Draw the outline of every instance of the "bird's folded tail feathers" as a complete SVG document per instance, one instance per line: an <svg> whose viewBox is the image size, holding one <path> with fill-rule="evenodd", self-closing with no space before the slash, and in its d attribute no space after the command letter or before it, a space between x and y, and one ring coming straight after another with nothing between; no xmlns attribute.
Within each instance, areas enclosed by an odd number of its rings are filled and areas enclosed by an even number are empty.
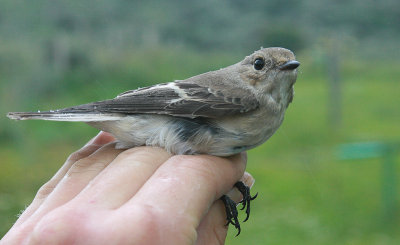
<svg viewBox="0 0 400 245"><path fill-rule="evenodd" d="M122 115L115 113L72 113L64 112L60 111L55 111L33 112L9 112L7 115L8 118L16 120L40 120L61 121L72 121L81 122L104 121L112 121L121 119Z"/></svg>

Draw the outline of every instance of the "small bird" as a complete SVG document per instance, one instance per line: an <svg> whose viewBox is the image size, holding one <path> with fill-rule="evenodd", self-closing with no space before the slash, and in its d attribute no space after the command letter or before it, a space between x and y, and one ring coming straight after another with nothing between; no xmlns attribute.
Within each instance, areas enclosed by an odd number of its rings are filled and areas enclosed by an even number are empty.
<svg viewBox="0 0 400 245"><path fill-rule="evenodd" d="M103 131L113 134L117 140L116 148L121 149L144 145L161 147L173 154L208 154L218 156L228 156L251 149L263 143L271 137L282 123L286 109L292 101L294 94L293 87L297 77L297 68L300 64L291 50L275 47L273 48L263 48L246 57L241 61L228 67L194 76L190 78L124 92L115 98L61 109L41 112L10 112L7 116L12 119L20 120L33 119L60 121L75 121L84 122ZM234 224L238 229L237 217L232 220L232 212L228 222ZM248 200L242 202L243 208L253 198L247 192ZM247 188L235 185L243 194ZM228 213L229 199L224 201ZM245 210L248 215L250 210Z"/></svg>
<svg viewBox="0 0 400 245"><path fill-rule="evenodd" d="M205 73L189 78L124 92L113 99L95 102L62 109L39 112L10 112L7 116L12 119L20 120L33 119L60 121L77 121L84 122L96 128L113 134L118 141L116 147L120 149L144 145L163 147L172 154L209 154L219 156L227 156L251 149L263 143L272 136L282 123L286 109L291 102L294 94L293 86L296 80L299 63L292 52L283 48L265 48L255 52L240 62L222 69Z"/></svg>

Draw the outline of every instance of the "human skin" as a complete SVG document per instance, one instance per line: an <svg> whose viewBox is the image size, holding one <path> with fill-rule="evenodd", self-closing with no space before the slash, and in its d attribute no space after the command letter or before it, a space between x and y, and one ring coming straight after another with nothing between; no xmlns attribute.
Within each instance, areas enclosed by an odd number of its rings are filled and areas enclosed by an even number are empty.
<svg viewBox="0 0 400 245"><path fill-rule="evenodd" d="M247 158L245 152L226 158L204 155L190 156L186 155L174 156L160 148L150 147L138 147L126 150L115 149L114 137L107 133L101 132L81 149L70 155L64 164L52 178L40 188L33 201L0 242L1 245L6 244L224 244L227 232L225 208L219 198L226 193L236 202L240 201L240 193L231 187L239 180L251 187L255 180L248 173L244 173Z"/></svg>

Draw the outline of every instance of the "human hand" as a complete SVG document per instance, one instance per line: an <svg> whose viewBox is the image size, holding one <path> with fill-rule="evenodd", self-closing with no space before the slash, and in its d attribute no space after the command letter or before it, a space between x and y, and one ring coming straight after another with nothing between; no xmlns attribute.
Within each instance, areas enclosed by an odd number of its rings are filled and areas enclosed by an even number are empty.
<svg viewBox="0 0 400 245"><path fill-rule="evenodd" d="M0 244L169 244L223 244L227 233L225 209L219 198L230 190L235 183L240 179L250 187L254 181L250 174L244 173L246 158L244 153L225 158L204 155L190 156L185 155L173 156L161 148L145 147L138 147L123 151L115 148L114 139L110 134L102 132L81 149L71 155L51 180L41 187L33 201L2 240ZM231 190L230 195L236 203L241 199L238 190Z"/></svg>

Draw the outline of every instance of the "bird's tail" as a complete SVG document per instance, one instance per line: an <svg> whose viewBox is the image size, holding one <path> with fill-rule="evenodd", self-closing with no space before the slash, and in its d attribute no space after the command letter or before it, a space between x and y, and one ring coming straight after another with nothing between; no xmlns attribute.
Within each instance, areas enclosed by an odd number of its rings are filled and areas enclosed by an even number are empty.
<svg viewBox="0 0 400 245"><path fill-rule="evenodd" d="M107 113L93 112L89 113L79 112L66 112L62 110L54 110L56 111L32 112L9 112L7 115L8 118L16 120L39 120L62 121L70 121L83 122L104 121L112 121L121 119L122 115L117 113Z"/></svg>

